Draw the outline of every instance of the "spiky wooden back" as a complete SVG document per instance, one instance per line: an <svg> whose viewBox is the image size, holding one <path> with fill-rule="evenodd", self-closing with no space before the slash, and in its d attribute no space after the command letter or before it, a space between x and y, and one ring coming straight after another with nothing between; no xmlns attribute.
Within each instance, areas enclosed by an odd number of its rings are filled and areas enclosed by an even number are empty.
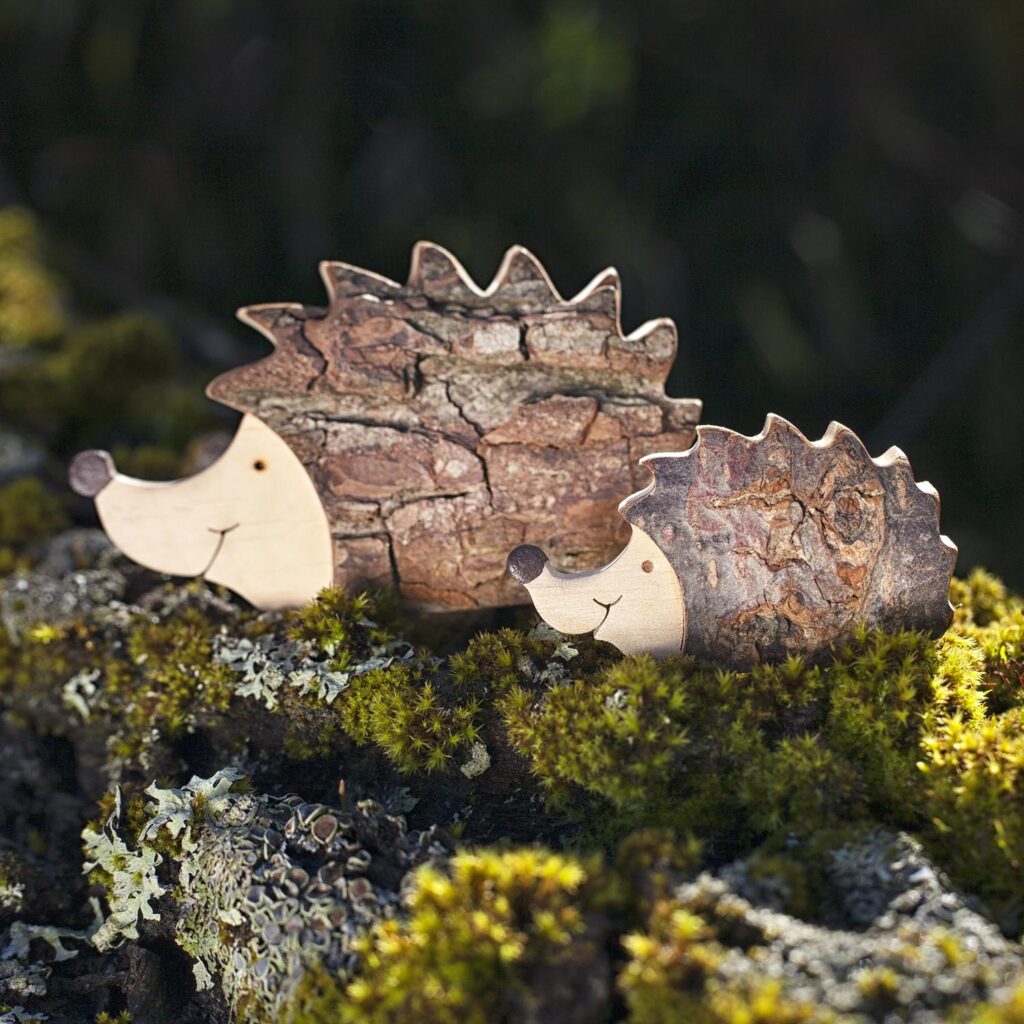
<svg viewBox="0 0 1024 1024"><path fill-rule="evenodd" d="M602 271L574 299L561 298L540 263L523 247L510 248L489 288L479 289L451 253L431 243L417 244L406 285L340 262L320 265L330 300L326 310L281 303L246 307L238 315L276 344L274 353L258 362L229 371L212 382L207 393L230 407L259 416L287 441L308 469L324 502L336 541L338 583L396 582L409 598L439 608L520 603L524 593L503 575L508 548L525 541L545 545L571 567L589 567L611 557L622 540L621 524L612 513L617 497L636 486L636 459L652 451L685 448L691 443L701 403L665 397L664 383L677 351L673 322L661 318L624 335L620 322L620 287L615 270Z"/></svg>
<svg viewBox="0 0 1024 1024"><path fill-rule="evenodd" d="M939 500L931 485L915 483L907 458L896 447L874 460L853 432L834 422L819 441L812 443L783 418L770 415L761 434L750 438L720 427L699 427L697 443L687 452L642 459L654 476L647 488L622 502L622 515L658 543L680 578L687 615L686 651L696 656L741 665L784 658L791 653L821 653L861 621L890 629L911 628L938 634L950 624L949 585L957 550L939 531Z"/></svg>

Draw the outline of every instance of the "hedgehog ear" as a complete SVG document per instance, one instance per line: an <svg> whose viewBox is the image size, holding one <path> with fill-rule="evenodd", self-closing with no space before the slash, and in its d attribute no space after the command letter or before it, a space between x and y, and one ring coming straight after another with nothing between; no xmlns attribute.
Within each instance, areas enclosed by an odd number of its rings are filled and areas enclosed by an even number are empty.
<svg viewBox="0 0 1024 1024"><path fill-rule="evenodd" d="M429 297L459 304L467 304L479 297L480 291L456 257L440 245L422 240L414 245L407 287L421 292Z"/></svg>
<svg viewBox="0 0 1024 1024"><path fill-rule="evenodd" d="M241 322L258 331L276 347L280 340L282 318L287 318L290 326L295 320L304 318L305 308L301 303L268 303L242 307L236 310L236 316Z"/></svg>
<svg viewBox="0 0 1024 1024"><path fill-rule="evenodd" d="M388 278L342 262L332 261L322 261L319 265L319 271L332 304L340 299L368 295L385 298L396 294L402 286Z"/></svg>

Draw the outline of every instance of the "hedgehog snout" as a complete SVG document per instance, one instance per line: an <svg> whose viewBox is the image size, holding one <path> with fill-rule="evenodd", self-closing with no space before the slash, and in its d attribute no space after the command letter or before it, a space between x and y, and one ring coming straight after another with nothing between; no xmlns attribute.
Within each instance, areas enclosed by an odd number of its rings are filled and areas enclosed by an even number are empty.
<svg viewBox="0 0 1024 1024"><path fill-rule="evenodd" d="M509 572L520 584L527 585L532 582L540 575L548 561L548 556L539 548L533 545L520 545L509 554L507 560L507 568Z"/></svg>
<svg viewBox="0 0 1024 1024"><path fill-rule="evenodd" d="M114 478L116 471L113 460L108 452L101 450L87 450L77 454L70 464L68 475L71 488L77 493L86 497L95 498Z"/></svg>

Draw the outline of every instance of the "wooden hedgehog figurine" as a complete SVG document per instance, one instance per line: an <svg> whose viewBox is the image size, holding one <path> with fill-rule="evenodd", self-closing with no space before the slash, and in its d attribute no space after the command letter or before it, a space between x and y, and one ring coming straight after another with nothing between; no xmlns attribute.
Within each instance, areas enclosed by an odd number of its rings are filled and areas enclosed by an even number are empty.
<svg viewBox="0 0 1024 1024"><path fill-rule="evenodd" d="M750 438L720 427L701 426L690 450L641 458L654 476L646 488L623 500L619 510L633 531L625 550L610 564L594 571L570 574L553 569L544 552L534 546L519 546L508 557L509 572L527 588L539 613L552 627L568 633L591 632L627 653L651 652L659 656L681 652L741 668L798 655L818 657L860 623L891 629L916 629L939 635L950 623L952 611L947 596L957 548L939 532L939 496L928 483L915 483L907 457L896 447L874 460L852 431L834 422L818 442L810 442L786 420L770 414L761 434Z"/></svg>
<svg viewBox="0 0 1024 1024"><path fill-rule="evenodd" d="M162 484L123 477L106 452L81 452L70 466L71 486L95 499L100 520L114 543L128 556L155 570L180 575L203 575L264 608L302 605L331 582L351 588L392 583L415 605L438 610L516 604L529 598L505 572L505 553L518 543L545 543L566 567L600 564L622 546L624 526L612 513L618 497L640 484L631 476L641 455L692 444L700 401L665 397L664 382L676 354L676 329L670 320L653 320L626 336L620 327L620 283L613 269L600 273L574 299L562 299L537 260L522 247L511 248L488 289L479 289L452 255L437 245L417 244L406 285L343 263L321 264L330 302L326 310L291 304L256 305L241 310L238 316L274 342L275 352L258 362L229 371L211 382L208 395L245 414L233 442L217 462L194 477Z"/></svg>

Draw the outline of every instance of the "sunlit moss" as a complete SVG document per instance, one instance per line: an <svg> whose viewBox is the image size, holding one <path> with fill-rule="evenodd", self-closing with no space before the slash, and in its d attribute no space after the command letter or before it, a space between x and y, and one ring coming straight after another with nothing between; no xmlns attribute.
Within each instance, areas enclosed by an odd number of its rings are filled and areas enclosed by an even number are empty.
<svg viewBox="0 0 1024 1024"><path fill-rule="evenodd" d="M355 678L338 703L341 726L351 738L363 745L372 743L380 747L401 772L434 771L447 767L457 751L469 748L479 735L479 726L476 721L480 709L477 701L446 702L431 681L423 678L403 663L386 668L373 670Z"/></svg>
<svg viewBox="0 0 1024 1024"><path fill-rule="evenodd" d="M935 843L959 879L974 891L1020 892L1024 879L1024 708L1016 708L998 715L982 723L970 724L955 715L923 740L920 768L925 784L926 810L936 831Z"/></svg>
<svg viewBox="0 0 1024 1024"><path fill-rule="evenodd" d="M645 929L625 935L622 943L628 957L617 979L628 1005L628 1024L674 1024L679 1021L694 1021L703 1024L826 1024L836 1017L807 1003L786 998L780 981L759 976L755 961L740 977L722 976L719 969L727 955L727 949L719 942L715 927L698 913L669 899L656 904Z"/></svg>
<svg viewBox="0 0 1024 1024"><path fill-rule="evenodd" d="M530 759L532 769L549 789L556 790L559 784L573 783L606 797L619 808L642 805L656 799L669 775L677 753L688 741L685 717L691 697L680 683L679 669L658 664L648 655L612 665L595 680L580 680L554 687L540 699L531 691L516 686L502 700L500 706L512 745Z"/></svg>
<svg viewBox="0 0 1024 1024"><path fill-rule="evenodd" d="M518 998L529 998L525 986L531 971L556 969L561 961L586 965L586 946L596 952L587 917L600 904L602 881L597 863L536 849L457 853L446 870L428 866L418 869L406 900L407 915L402 919L381 921L356 943L362 966L348 985L334 983L321 972L314 973L301 987L289 1019L295 1024L325 1024L329 1021L375 1024L404 1020L433 1024L483 1024L513 1020Z"/></svg>
<svg viewBox="0 0 1024 1024"><path fill-rule="evenodd" d="M313 643L326 656L335 670L342 671L353 662L367 655L372 645L385 643L390 637L386 623L394 616L393 599L387 593L380 591L351 594L342 587L328 587L321 591L313 602L291 614L289 620L289 635L296 639Z"/></svg>

